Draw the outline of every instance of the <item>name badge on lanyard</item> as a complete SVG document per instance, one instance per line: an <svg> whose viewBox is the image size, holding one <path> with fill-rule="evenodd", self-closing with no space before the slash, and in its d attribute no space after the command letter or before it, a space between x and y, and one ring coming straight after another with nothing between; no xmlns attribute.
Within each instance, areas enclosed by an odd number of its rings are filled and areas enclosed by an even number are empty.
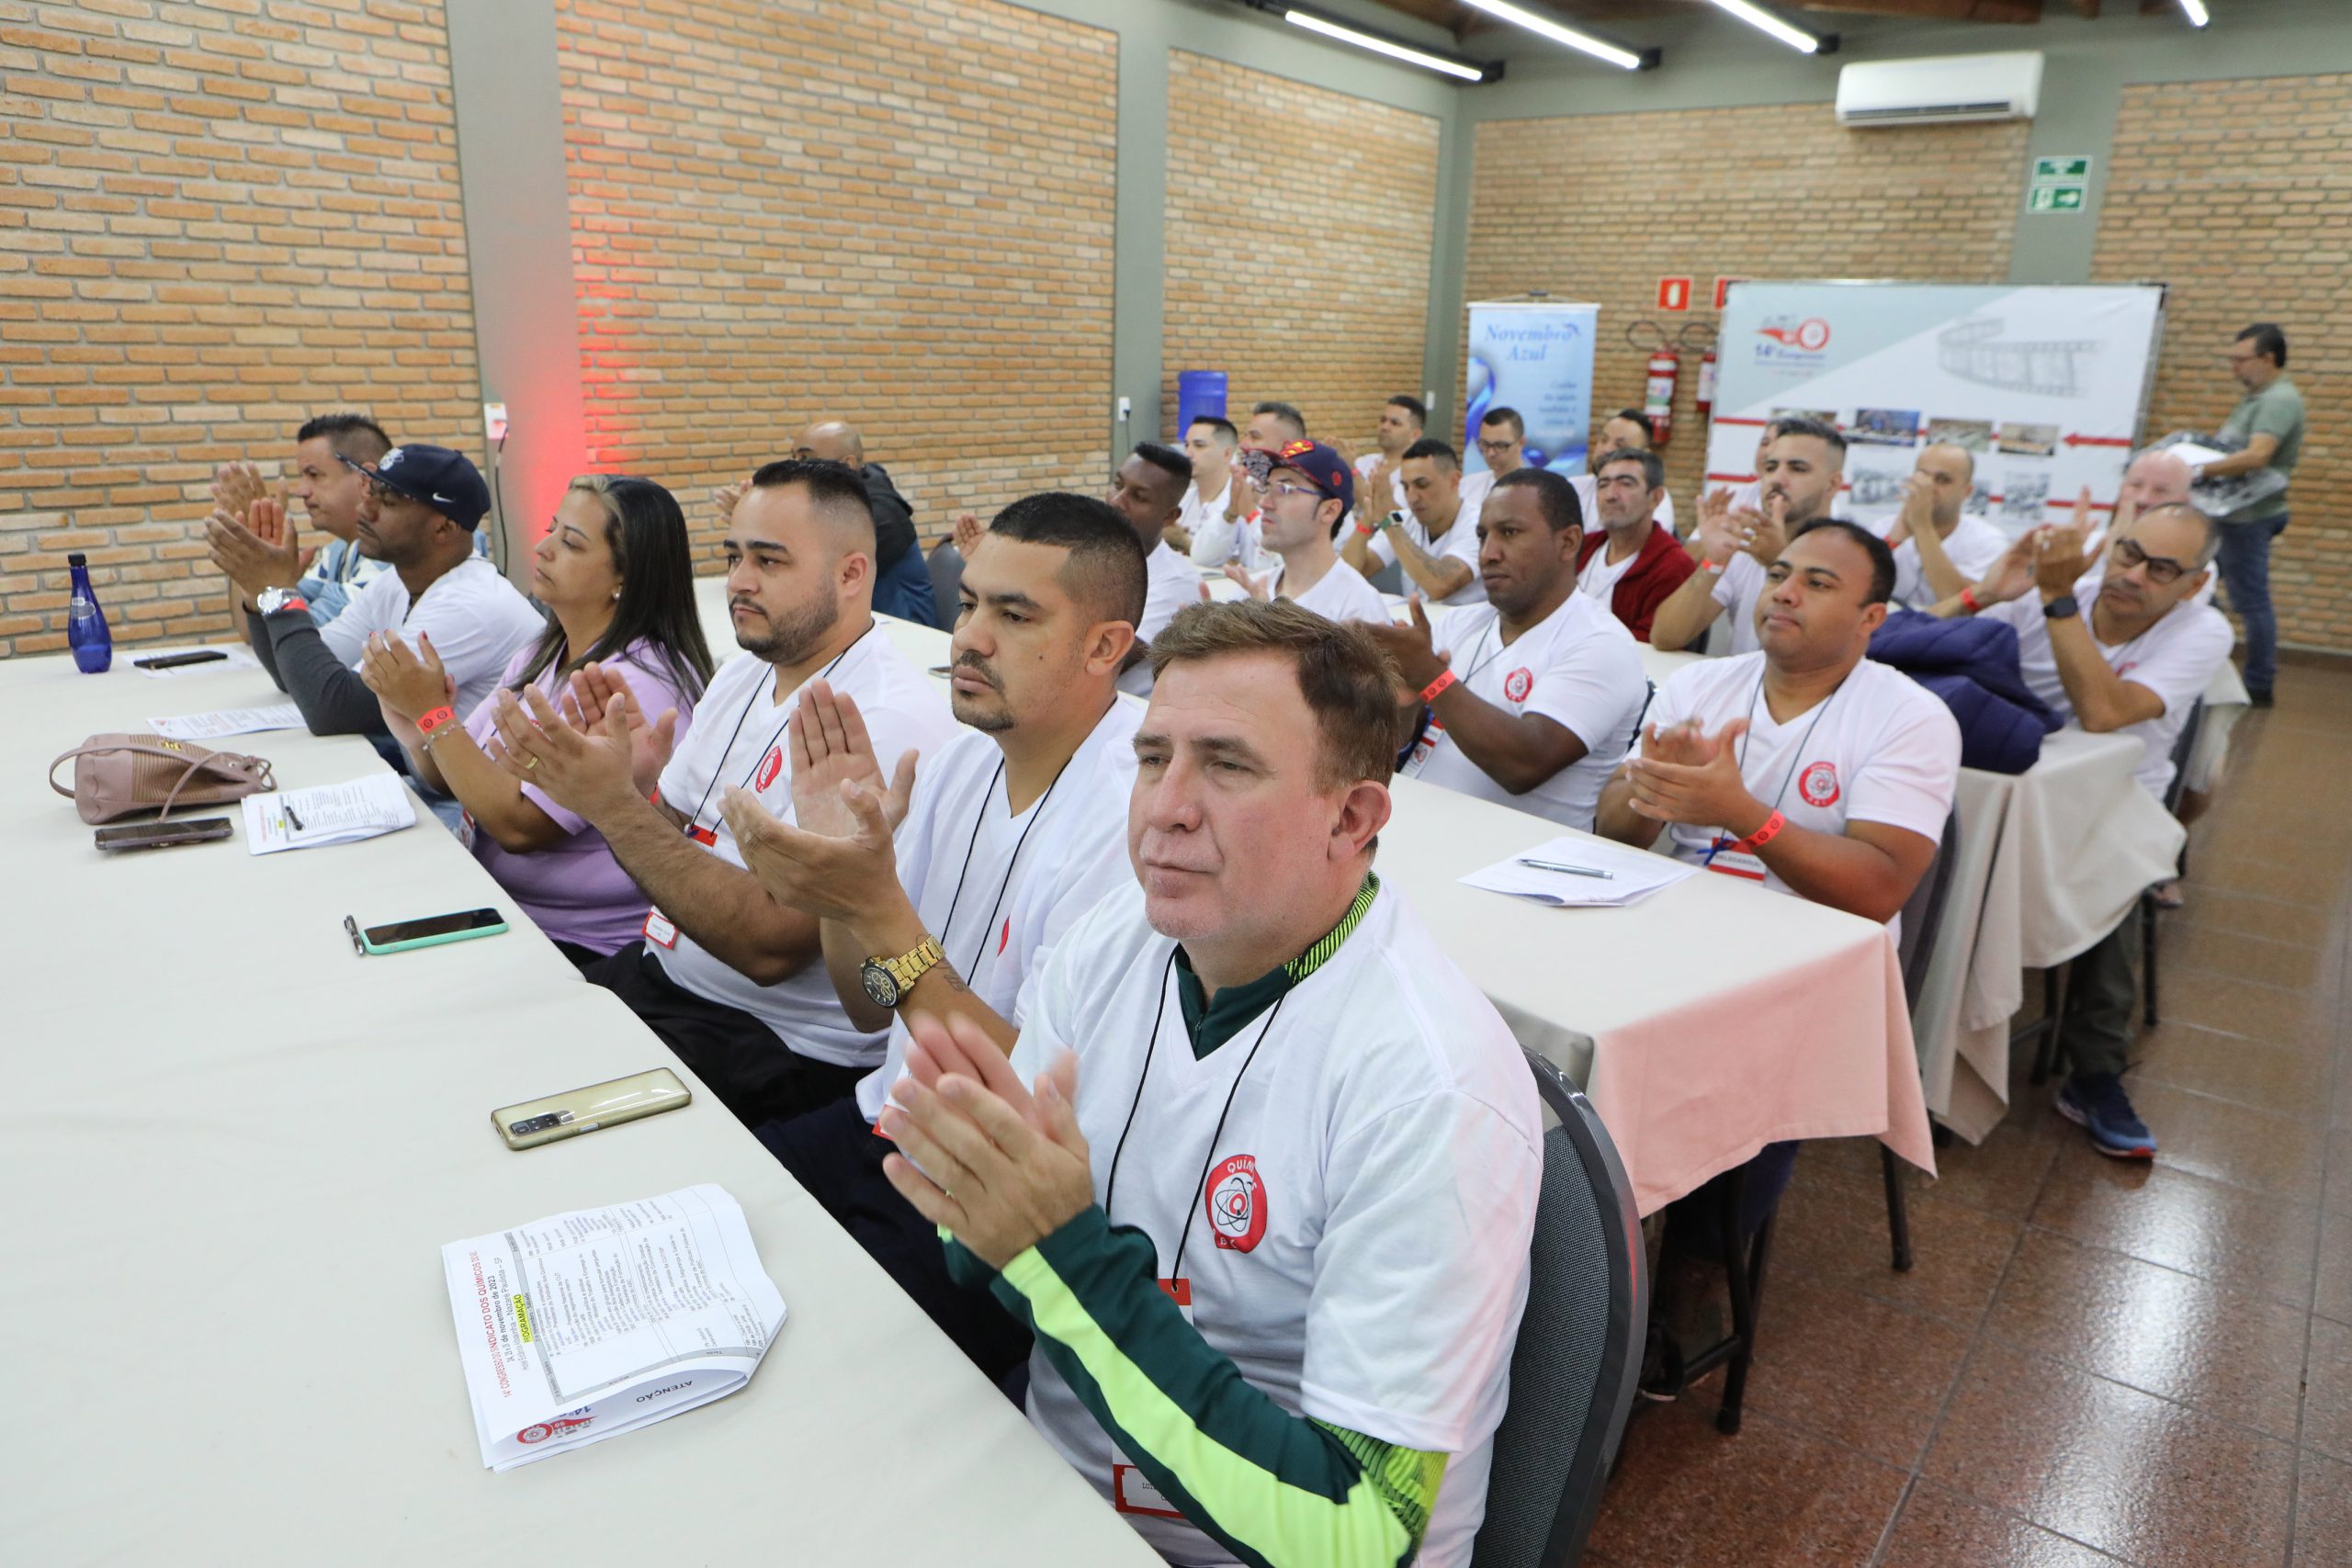
<svg viewBox="0 0 2352 1568"><path fill-rule="evenodd" d="M1172 1506L1135 1465L1114 1461L1112 1469L1112 1499L1115 1512L1123 1514L1178 1519L1185 1517L1182 1511Z"/></svg>
<svg viewBox="0 0 2352 1568"><path fill-rule="evenodd" d="M1713 842L1703 869L1716 874L1759 882L1765 881L1770 873L1759 856L1751 852L1736 852L1733 848L1739 840L1726 835L1720 835Z"/></svg>
<svg viewBox="0 0 2352 1568"><path fill-rule="evenodd" d="M461 811L458 836L462 846L469 852L474 850L478 829L476 822L469 809Z"/></svg>
<svg viewBox="0 0 2352 1568"><path fill-rule="evenodd" d="M1193 1324L1193 1286L1188 1277L1160 1278L1156 1282L1160 1291L1173 1302L1188 1325Z"/></svg>
<svg viewBox="0 0 2352 1568"><path fill-rule="evenodd" d="M650 908L642 930L642 938L667 950L674 950L679 937L678 928L661 914L658 908Z"/></svg>
<svg viewBox="0 0 2352 1568"><path fill-rule="evenodd" d="M689 823L684 829L685 836L694 841L706 847L716 847L716 828Z"/></svg>
<svg viewBox="0 0 2352 1568"><path fill-rule="evenodd" d="M1443 725L1432 713L1429 717L1427 724L1398 772L1405 776L1417 776L1434 751L1446 739Z"/></svg>

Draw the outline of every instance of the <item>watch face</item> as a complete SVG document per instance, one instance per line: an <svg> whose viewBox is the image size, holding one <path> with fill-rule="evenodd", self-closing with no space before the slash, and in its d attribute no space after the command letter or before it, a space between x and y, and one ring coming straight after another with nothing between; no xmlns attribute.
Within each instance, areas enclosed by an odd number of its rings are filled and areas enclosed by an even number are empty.
<svg viewBox="0 0 2352 1568"><path fill-rule="evenodd" d="M893 976L881 964L869 961L862 964L860 974L863 986L869 998L878 1006L888 1009L894 1009L900 991Z"/></svg>

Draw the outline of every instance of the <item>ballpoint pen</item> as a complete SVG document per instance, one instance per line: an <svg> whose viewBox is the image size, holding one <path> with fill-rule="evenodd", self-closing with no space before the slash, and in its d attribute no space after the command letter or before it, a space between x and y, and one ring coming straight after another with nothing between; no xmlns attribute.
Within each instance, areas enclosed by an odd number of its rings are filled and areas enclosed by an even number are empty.
<svg viewBox="0 0 2352 1568"><path fill-rule="evenodd" d="M289 802L281 800L281 813L284 819L293 831L303 831L303 825Z"/></svg>
<svg viewBox="0 0 2352 1568"><path fill-rule="evenodd" d="M1527 857L1516 857L1516 863L1532 868L1612 881L1613 874L1607 871Z"/></svg>

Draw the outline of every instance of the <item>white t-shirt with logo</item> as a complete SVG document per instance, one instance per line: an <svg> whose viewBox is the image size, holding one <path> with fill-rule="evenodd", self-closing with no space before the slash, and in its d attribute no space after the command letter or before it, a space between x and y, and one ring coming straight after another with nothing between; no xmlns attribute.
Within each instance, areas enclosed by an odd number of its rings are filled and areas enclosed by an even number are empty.
<svg viewBox="0 0 2352 1568"><path fill-rule="evenodd" d="M1579 572L1577 586L1579 593L1605 606L1611 604L1616 587L1640 558L1642 547L1638 545L1621 560L1612 564L1608 559L1610 549L1605 543L1600 548L1596 549Z"/></svg>
<svg viewBox="0 0 2352 1568"><path fill-rule="evenodd" d="M1527 1257L1542 1168L1540 1109L1530 1075L1510 1031L1392 888L1384 887L1337 952L1264 1015L1197 1060L1184 1028L1171 942L1148 927L1141 888L1130 882L1089 912L1036 973L1013 1066L1026 1082L1069 1049L1079 1054L1076 1112L1091 1149L1096 1198L1114 1224L1142 1228L1159 1247L1160 1272L1191 1281L1194 1322L1204 1339L1285 1411L1449 1459L1418 1562L1459 1568L1483 1516L1492 1438L1506 1403L1509 1359L1527 1288ZM1107 1497L1119 1451L1044 1355L1033 1352L1027 1409L1032 1423ZM1189 1521L1129 1514L1128 1523L1173 1562L1230 1561Z"/></svg>
<svg viewBox="0 0 2352 1568"><path fill-rule="evenodd" d="M1767 656L1756 653L1685 663L1659 687L1645 723L1661 730L1695 717L1703 735L1715 736L1728 722L1746 717L1750 728L1735 743L1745 786L1760 803L1781 811L1789 826L1842 837L1849 821L1883 822L1939 842L1954 796L1962 749L1958 725L1941 701L1896 669L1864 659L1830 697L1782 723L1774 721L1761 690ZM1671 824L1667 836L1674 856L1714 872L1760 882L1775 893L1793 891L1756 855L1729 852L1733 837L1717 826ZM1888 926L1899 935L1899 917Z"/></svg>
<svg viewBox="0 0 2352 1568"><path fill-rule="evenodd" d="M1951 535L1943 540L1945 551L1966 585L1977 581L1999 561L2012 541L1987 519L1965 512ZM1941 600L1925 578L1916 540L1907 538L1894 552L1897 573L1894 603L1917 609L1928 610Z"/></svg>
<svg viewBox="0 0 2352 1568"><path fill-rule="evenodd" d="M1390 618L1386 603L1363 576L1344 560L1335 560L1327 573L1301 595L1289 595L1277 576L1272 591L1277 597L1291 597L1295 603L1334 621L1370 621L1386 623Z"/></svg>
<svg viewBox="0 0 2352 1568"><path fill-rule="evenodd" d="M2172 749L2193 707L2229 655L2235 637L2225 616L2211 605L2192 601L2179 604L2139 637L2118 646L2093 639L2101 657L2118 675L2155 694L2165 703L2163 714L2117 731L2142 739L2144 751L2133 776L2155 799L2162 801L2173 777ZM2018 631L2020 674L2032 693L2072 724L2076 717L2058 670L2041 596L2030 591L2019 598L1988 607L1983 614L2007 622ZM2075 592L2086 629L2092 626L2092 613L2103 572L2096 570L2078 580Z"/></svg>
<svg viewBox="0 0 2352 1568"><path fill-rule="evenodd" d="M1126 823L1136 768L1132 741L1146 711L1137 704L1115 700L1049 789L1017 817L1011 813L1001 746L987 733L965 730L921 764L908 816L896 835L897 871L923 923L966 985L989 1008L1018 1027L1022 987L1081 916L1114 888L1135 884L1126 847ZM907 1027L894 1018L883 1065L858 1085L858 1108L872 1122L904 1068Z"/></svg>
<svg viewBox="0 0 2352 1568"><path fill-rule="evenodd" d="M1588 754L1523 795L1513 795L1470 759L1433 716L1403 771L1426 782L1531 812L1576 829L1591 831L1600 792L1632 745L1648 690L1634 638L1609 610L1580 593L1571 593L1550 616L1505 647L1500 640L1499 613L1490 605L1444 610L1432 615L1433 645L1451 653L1451 669L1473 694L1514 715L1537 714L1563 726L1585 743Z"/></svg>
<svg viewBox="0 0 2352 1568"><path fill-rule="evenodd" d="M720 666L697 706L695 723L661 774L660 800L692 818L688 830L728 863L741 868L743 859L723 816L724 793L730 785L751 789L779 820L794 821L786 723L797 706L801 687L779 704L773 700L775 666L746 652ZM823 962L814 957L799 973L773 985L761 985L715 956L655 910L649 916L645 945L673 982L689 992L757 1016L798 1055L844 1066L875 1066L883 1054L885 1035L855 1030L842 1009ZM892 776L900 755L912 749L928 758L959 730L937 685L876 627L865 634L820 674L837 693L851 696L864 718L885 780Z"/></svg>
<svg viewBox="0 0 2352 1568"><path fill-rule="evenodd" d="M1468 583L1441 602L1448 605L1473 605L1486 603L1487 594L1478 571L1479 543L1476 532L1480 505L1464 496L1454 521L1433 545L1422 523L1408 511L1403 521L1394 525L1425 554L1440 560L1453 559L1462 562L1471 573ZM1384 566L1396 562L1398 555L1389 529L1377 530L1369 540L1370 554Z"/></svg>
<svg viewBox="0 0 2352 1568"><path fill-rule="evenodd" d="M469 714L495 687L516 652L545 631L548 619L486 559L472 556L434 581L414 604L398 570L385 570L353 593L344 612L320 629L321 639L338 660L356 671L363 660L367 640L379 631L399 636L414 650L423 633L458 687L452 707L460 715Z"/></svg>

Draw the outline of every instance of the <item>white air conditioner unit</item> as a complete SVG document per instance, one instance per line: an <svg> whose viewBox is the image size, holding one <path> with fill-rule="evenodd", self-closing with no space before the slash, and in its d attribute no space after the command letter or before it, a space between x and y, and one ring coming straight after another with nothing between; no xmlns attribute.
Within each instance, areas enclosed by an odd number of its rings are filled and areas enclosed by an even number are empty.
<svg viewBox="0 0 2352 1568"><path fill-rule="evenodd" d="M2039 51L1848 63L1840 69L1835 110L1840 125L1860 128L2032 118L2037 109L2044 57Z"/></svg>

